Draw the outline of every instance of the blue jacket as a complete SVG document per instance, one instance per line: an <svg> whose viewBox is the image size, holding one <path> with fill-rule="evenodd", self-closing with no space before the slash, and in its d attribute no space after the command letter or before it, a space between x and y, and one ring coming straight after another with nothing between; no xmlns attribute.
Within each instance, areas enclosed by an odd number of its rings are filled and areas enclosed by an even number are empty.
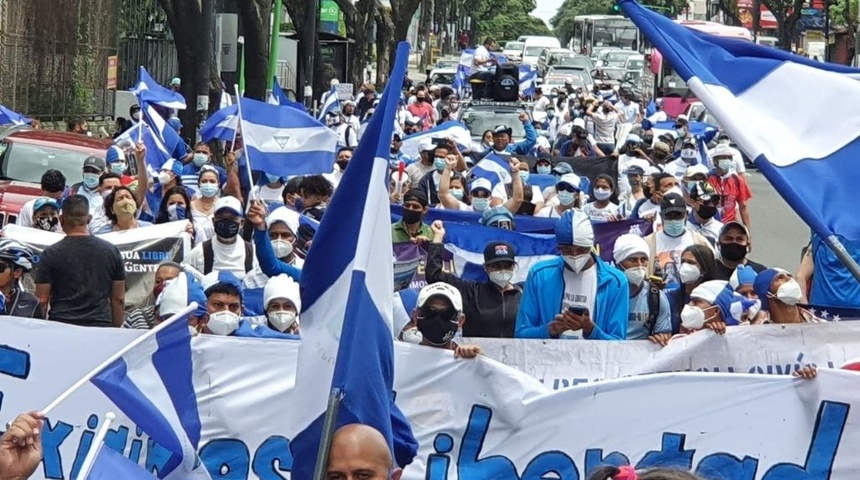
<svg viewBox="0 0 860 480"><path fill-rule="evenodd" d="M515 144L509 144L504 151L514 154L523 155L527 155L535 145L537 140L537 132L529 121L525 121L523 125L526 136L525 139Z"/></svg>
<svg viewBox="0 0 860 480"><path fill-rule="evenodd" d="M268 235L268 230L261 230L254 228L253 237L256 255L260 268L266 276L271 278L282 274L286 274L298 282L301 280L301 269L282 261L276 257Z"/></svg>
<svg viewBox="0 0 860 480"><path fill-rule="evenodd" d="M563 272L565 264L562 256L536 263L528 273L519 307L515 331L515 338L535 338L546 339L550 338L548 326L561 311L564 286ZM629 304L629 287L627 279L623 273L602 261L597 255L591 254L596 262L598 284L595 302L595 312L590 313L595 326L588 339L617 340L626 340Z"/></svg>

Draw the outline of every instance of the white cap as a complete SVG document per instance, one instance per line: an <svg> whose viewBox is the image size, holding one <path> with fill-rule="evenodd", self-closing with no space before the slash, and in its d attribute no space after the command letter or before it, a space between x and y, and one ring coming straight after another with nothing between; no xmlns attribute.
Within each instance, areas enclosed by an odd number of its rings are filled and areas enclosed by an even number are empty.
<svg viewBox="0 0 860 480"><path fill-rule="evenodd" d="M227 195L222 197L217 200L214 206L213 213L216 214L223 209L229 209L237 215L242 216L243 214L242 207L240 201L236 198L232 196Z"/></svg>
<svg viewBox="0 0 860 480"><path fill-rule="evenodd" d="M714 149L711 158L722 157L733 157L734 153L732 149L728 145L722 144L718 144Z"/></svg>
<svg viewBox="0 0 860 480"><path fill-rule="evenodd" d="M336 78L332 78L330 82L330 86L334 86L339 84L340 83L338 79Z"/></svg>
<svg viewBox="0 0 860 480"><path fill-rule="evenodd" d="M700 299L712 304L714 304L718 295L726 286L728 282L720 280L710 280L712 281L707 281L696 287L692 291L689 297Z"/></svg>
<svg viewBox="0 0 860 480"><path fill-rule="evenodd" d="M267 218L267 228L271 228L274 223L279 222L284 223L294 236L297 236L300 222L300 215L299 213L284 206L277 208L270 213Z"/></svg>
<svg viewBox="0 0 860 480"><path fill-rule="evenodd" d="M301 302L299 284L285 274L281 274L268 280L264 288L263 297L263 302L264 308L268 308L270 302L275 299L285 299L289 300L295 305L297 312L301 313Z"/></svg>
<svg viewBox="0 0 860 480"><path fill-rule="evenodd" d="M472 182L470 188L470 192L473 192L478 189L484 189L488 191L488 192L492 192L492 186L491 182L487 179L483 178L478 178Z"/></svg>
<svg viewBox="0 0 860 480"><path fill-rule="evenodd" d="M650 261L650 250L646 241L639 235L629 233L618 236L615 242L613 252L613 257L616 263L617 264L627 259L636 254L644 254Z"/></svg>
<svg viewBox="0 0 860 480"><path fill-rule="evenodd" d="M167 318L183 310L189 305L187 277L183 272L177 277L167 281L156 301L156 304L159 308L159 315L163 318Z"/></svg>
<svg viewBox="0 0 860 480"><path fill-rule="evenodd" d="M462 298L460 292L454 287L449 284L442 282L435 282L437 283L428 284L419 291L416 307L422 307L431 297L439 295L443 296L449 300L457 312L462 312Z"/></svg>
<svg viewBox="0 0 860 480"><path fill-rule="evenodd" d="M581 178L573 173L569 173L562 175L556 184L561 183L566 183L575 187L576 189L581 190Z"/></svg>
<svg viewBox="0 0 860 480"><path fill-rule="evenodd" d="M418 144L418 151L420 152L431 151L435 150L435 145L432 138L428 135L427 137L421 139Z"/></svg>
<svg viewBox="0 0 860 480"><path fill-rule="evenodd" d="M688 178L698 174L702 174L708 177L710 173L708 168L704 165L700 164L698 164L687 167L685 173L685 178Z"/></svg>
<svg viewBox="0 0 860 480"><path fill-rule="evenodd" d="M573 120L573 127L579 127L584 129L585 127L585 122L583 118L579 117Z"/></svg>

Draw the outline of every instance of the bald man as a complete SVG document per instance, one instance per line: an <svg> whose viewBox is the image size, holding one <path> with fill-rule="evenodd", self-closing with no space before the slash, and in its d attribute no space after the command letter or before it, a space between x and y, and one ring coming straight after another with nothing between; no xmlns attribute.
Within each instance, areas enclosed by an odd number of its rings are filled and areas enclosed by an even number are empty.
<svg viewBox="0 0 860 480"><path fill-rule="evenodd" d="M399 468L393 468L392 456L387 441L381 433L372 427L360 424L350 424L338 429L333 436L325 480L399 480L403 471Z"/></svg>

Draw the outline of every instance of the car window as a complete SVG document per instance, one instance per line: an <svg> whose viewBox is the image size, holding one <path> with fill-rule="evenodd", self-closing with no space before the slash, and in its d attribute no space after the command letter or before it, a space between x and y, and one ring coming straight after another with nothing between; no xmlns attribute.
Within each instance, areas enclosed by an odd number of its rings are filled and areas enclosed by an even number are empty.
<svg viewBox="0 0 860 480"><path fill-rule="evenodd" d="M505 44L504 50L520 50L524 47L524 43L520 42L509 42Z"/></svg>
<svg viewBox="0 0 860 480"><path fill-rule="evenodd" d="M524 55L527 56L539 56L546 47L527 47L524 51Z"/></svg>
<svg viewBox="0 0 860 480"><path fill-rule="evenodd" d="M643 68L645 63L643 59L631 59L627 61L627 69L630 70L638 70Z"/></svg>
<svg viewBox="0 0 860 480"><path fill-rule="evenodd" d="M498 125L505 125L512 128L512 138L525 138L525 132L522 123L518 118L521 111L509 110L471 109L464 112L461 121L466 125L470 132L473 139L479 139L486 130L491 130Z"/></svg>
<svg viewBox="0 0 860 480"><path fill-rule="evenodd" d="M0 175L9 179L39 184L43 173L49 169L55 169L62 172L70 185L76 183L81 177L81 170L84 160L90 155L86 153L58 148L14 142L3 142L6 147L3 153Z"/></svg>
<svg viewBox="0 0 860 480"><path fill-rule="evenodd" d="M455 74L451 73L437 73L432 76L431 80L433 84L449 85L453 84Z"/></svg>

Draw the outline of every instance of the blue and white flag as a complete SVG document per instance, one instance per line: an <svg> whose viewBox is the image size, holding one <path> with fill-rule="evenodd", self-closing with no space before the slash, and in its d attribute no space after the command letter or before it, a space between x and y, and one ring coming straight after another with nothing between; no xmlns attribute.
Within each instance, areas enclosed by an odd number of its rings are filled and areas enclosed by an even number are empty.
<svg viewBox="0 0 860 480"><path fill-rule="evenodd" d="M856 186L860 181L857 159L860 155L860 97L860 70L830 63L823 63L749 42L703 34L687 28L630 0L620 0L619 5L644 35L675 69L698 99L705 105L743 151L749 155L783 198L813 230L824 238L837 234L852 240L860 239L860 218L851 208L845 208L856 196ZM810 187L813 182L826 182L827 194Z"/></svg>
<svg viewBox="0 0 860 480"><path fill-rule="evenodd" d="M384 95L372 118L367 131L346 171L315 236L313 246L306 259L301 282L302 296L302 343L299 353L296 387L302 391L302 403L291 406L290 416L296 421L290 445L293 461L291 478L312 479L329 394L333 388L339 388L343 394L335 424L336 429L352 422L368 425L380 431L386 439L396 461L402 466L411 462L417 451L417 445L407 421L394 403L393 380L393 337L392 316L393 269L391 248L391 233L388 192L389 150L398 100L396 93L403 81L407 67L409 47L405 41L398 46L394 67L386 89L394 89L391 94Z"/></svg>
<svg viewBox="0 0 860 480"><path fill-rule="evenodd" d="M141 110L143 118L146 123L151 129L152 133L157 136L170 158L181 159L187 155L187 149L185 143L174 128L169 125L166 121L156 110L152 105L144 104Z"/></svg>
<svg viewBox="0 0 860 480"><path fill-rule="evenodd" d="M151 128L145 123L139 125L135 124L114 139L115 144L125 149L133 148L138 142L142 142L146 148L146 153L145 162L149 170L156 173L166 161L171 158L171 154Z"/></svg>
<svg viewBox="0 0 860 480"><path fill-rule="evenodd" d="M279 84L276 76L274 78L272 91L269 97L268 103L276 105L287 106L299 109L301 111L306 112L305 104L291 100Z"/></svg>
<svg viewBox="0 0 860 480"><path fill-rule="evenodd" d="M451 120L436 126L429 130L413 134L402 138L401 152L409 158L417 158L419 154L419 145L422 140L427 139L444 139L453 138L461 149L468 148L471 144L471 134L466 126L459 122Z"/></svg>
<svg viewBox="0 0 860 480"><path fill-rule="evenodd" d="M451 88L456 92L458 96L462 98L469 89L468 79L471 74L471 68L474 57L474 49L464 49L461 54L456 71L455 77Z"/></svg>
<svg viewBox="0 0 860 480"><path fill-rule="evenodd" d="M333 167L338 138L336 133L306 113L292 107L276 106L248 98L240 98L240 120L247 160L251 163L253 169L284 177L295 175L304 175L330 173Z"/></svg>
<svg viewBox="0 0 860 480"><path fill-rule="evenodd" d="M142 107L144 103L156 104L167 108L176 109L187 109L185 98L179 93L171 90L160 85L151 77L143 66L139 67L138 83L130 89L131 93L136 94Z"/></svg>
<svg viewBox="0 0 860 480"><path fill-rule="evenodd" d="M520 65L519 70L519 90L521 95L529 97L534 96L537 85L538 71L535 65Z"/></svg>
<svg viewBox="0 0 860 480"><path fill-rule="evenodd" d="M193 370L190 333L186 322L180 319L149 338L102 371L92 379L92 383L108 397L126 416L169 453L170 457L157 477L163 479L210 479L209 474L198 459L197 450L201 435L201 424L192 377Z"/></svg>
<svg viewBox="0 0 860 480"><path fill-rule="evenodd" d="M713 163L708 154L708 144L716 135L718 131L718 127L702 122L693 121L689 123L689 132L696 140L696 145L698 158L697 163L707 166L709 168L713 168ZM675 121L666 121L653 124L652 129L655 138L668 133L676 136L675 129ZM680 158L680 150L674 153L675 158ZM671 149L675 145L670 145Z"/></svg>
<svg viewBox="0 0 860 480"><path fill-rule="evenodd" d="M326 114L336 109L340 109L340 102L336 88L336 86L332 86L327 96L325 101L321 107L319 114L317 118L321 121L324 121Z"/></svg>
<svg viewBox="0 0 860 480"><path fill-rule="evenodd" d="M112 449L106 445L102 444L89 473L85 480L115 480L119 479L128 480L154 480L156 477L118 452Z"/></svg>
<svg viewBox="0 0 860 480"><path fill-rule="evenodd" d="M32 119L24 116L7 108L4 106L0 105L0 125L9 123L17 125L22 125L31 123Z"/></svg>
<svg viewBox="0 0 860 480"><path fill-rule="evenodd" d="M236 128L238 124L238 105L228 105L213 113L205 122L200 130L201 139L206 142L216 139L227 141L234 140Z"/></svg>
<svg viewBox="0 0 860 480"><path fill-rule="evenodd" d="M510 183L512 180L510 170L509 159L494 152L490 152L475 164L471 172L472 178L485 178L494 186L500 183Z"/></svg>

